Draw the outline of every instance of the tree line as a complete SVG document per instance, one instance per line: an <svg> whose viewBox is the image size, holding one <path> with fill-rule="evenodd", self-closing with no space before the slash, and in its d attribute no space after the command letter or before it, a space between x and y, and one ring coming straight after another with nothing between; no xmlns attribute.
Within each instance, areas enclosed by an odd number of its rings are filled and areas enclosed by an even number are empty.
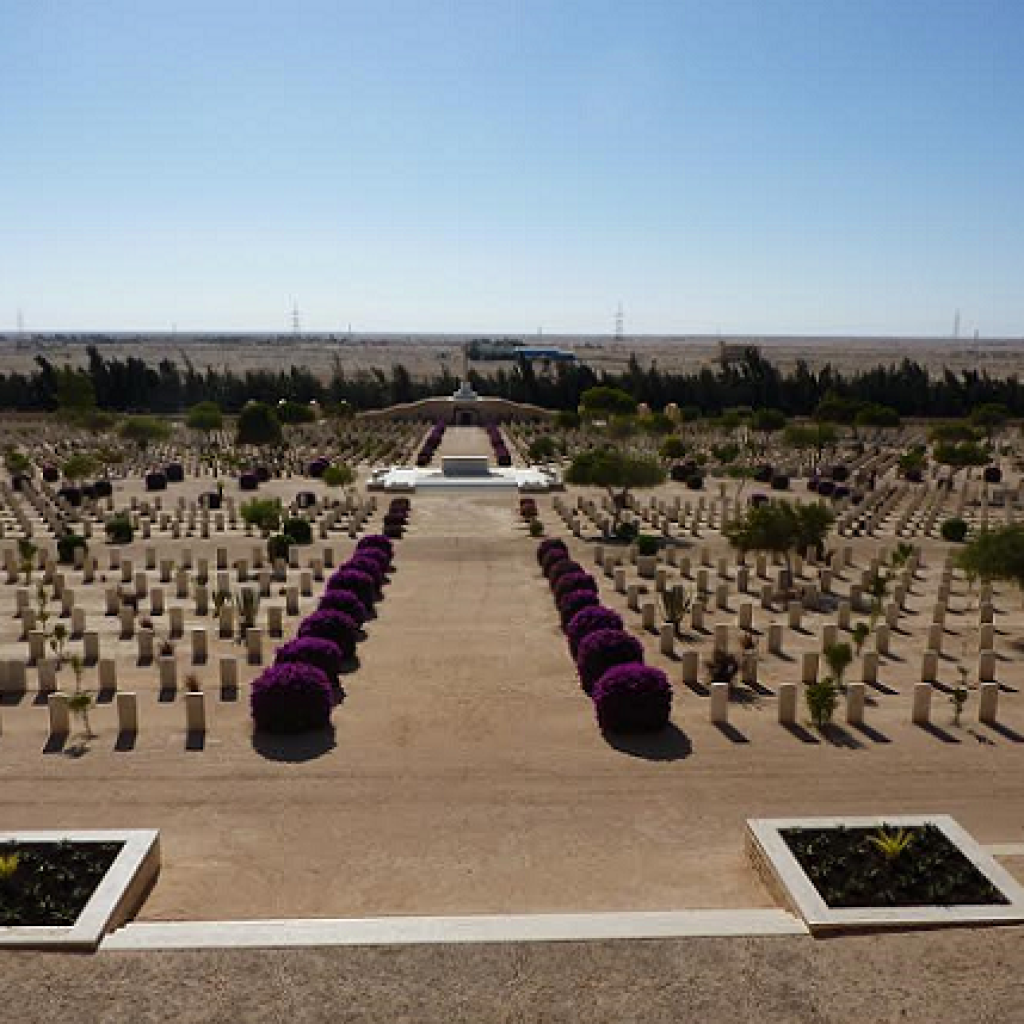
<svg viewBox="0 0 1024 1024"><path fill-rule="evenodd" d="M1014 417L1024 416L1024 386L1015 374L1000 379L974 369L933 371L911 359L854 372L843 372L828 364L816 370L801 360L790 370L782 370L755 349L748 349L743 358L727 366L707 365L695 372L662 371L654 362L644 367L634 355L623 371L597 370L583 364L556 364L544 372L525 360L486 376L470 370L469 381L478 393L555 409L576 409L585 390L600 386L618 388L655 410L672 402L695 415L715 415L741 407L777 409L788 416L811 416L828 409L830 419L851 420L863 406L886 407L905 417L959 417L986 403L1000 404ZM227 412L238 412L248 401L345 404L357 410L373 409L453 393L459 382L448 368L427 377L414 378L404 366L347 373L338 359L326 380L299 365L280 370L256 369L239 372L229 367L197 369L185 352L176 361L166 357L153 364L137 356L109 357L89 345L84 368L58 366L40 354L31 373L0 373L0 410L41 411L84 404L123 413L177 413L201 402L214 402Z"/></svg>

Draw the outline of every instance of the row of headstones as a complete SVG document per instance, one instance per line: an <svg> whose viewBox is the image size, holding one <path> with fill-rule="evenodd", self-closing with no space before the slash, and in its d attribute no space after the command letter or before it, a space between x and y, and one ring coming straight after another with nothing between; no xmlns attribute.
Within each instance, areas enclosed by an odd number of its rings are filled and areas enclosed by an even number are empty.
<svg viewBox="0 0 1024 1024"><path fill-rule="evenodd" d="M865 683L851 683L846 686L845 705L845 720L853 727L865 725L866 695ZM931 724L933 687L929 682L919 682L914 686L911 714L912 724L926 727ZM728 725L731 686L724 682L715 682L710 685L709 717L712 723L718 725ZM778 722L784 726L796 726L798 717L798 689L796 683L783 683L778 686ZM994 682L982 682L979 688L978 719L983 725L996 725L998 720L999 686Z"/></svg>
<svg viewBox="0 0 1024 1024"><path fill-rule="evenodd" d="M0 692L13 693L27 692L29 679L28 667L22 659L0 660ZM52 693L58 691L60 673L65 670L58 665L55 659L42 659L37 666L37 689L39 693ZM118 692L118 677L116 660L107 658L96 661L98 692L109 694ZM226 695L237 692L239 660L234 657L220 657L219 662L219 673L221 692ZM160 690L166 692L176 691L178 687L178 664L176 658L169 656L158 659L158 678ZM246 661L249 665L262 665L262 636L247 639L248 647ZM209 662L204 653L201 659L192 661L194 665L204 665ZM193 654L198 653L194 641Z"/></svg>
<svg viewBox="0 0 1024 1024"><path fill-rule="evenodd" d="M35 557L35 568L43 570L42 582L55 587L55 596L59 598L66 584L65 573L58 568L53 552L42 548ZM79 547L75 549L73 566L83 574L83 584L92 584L99 569L99 558ZM123 556L121 549L114 547L108 551L108 566L111 571L119 570L123 584L138 580L132 560ZM206 558L194 559L192 548L183 548L178 578L180 584L181 572L197 567L198 581L205 584L210 578L210 560ZM238 559L233 566L238 573L240 581L245 581L251 568L262 571L267 561L263 545L253 545L251 560ZM14 585L20 581L21 563L14 549L5 548L3 553L4 567L7 573L7 584ZM315 573L334 566L334 552L332 546L323 546L321 558L309 557L307 566ZM162 558L159 562L160 583L169 583L176 568L176 561ZM151 546L144 549L145 571L155 571L158 566L157 550ZM215 554L217 572L227 571L229 565L228 548L218 547ZM302 547L293 544L288 550L287 568L299 569ZM281 580L286 567L284 559L275 559L273 565L275 577Z"/></svg>
<svg viewBox="0 0 1024 1024"><path fill-rule="evenodd" d="M49 735L52 740L65 742L71 731L70 695L60 692L51 692L47 698ZM117 692L115 702L119 736L137 736L139 729L138 700L134 692ZM205 695L201 692L186 692L184 702L185 714L184 729L190 736L203 735L207 732ZM0 734L2 734L2 717L0 717Z"/></svg>

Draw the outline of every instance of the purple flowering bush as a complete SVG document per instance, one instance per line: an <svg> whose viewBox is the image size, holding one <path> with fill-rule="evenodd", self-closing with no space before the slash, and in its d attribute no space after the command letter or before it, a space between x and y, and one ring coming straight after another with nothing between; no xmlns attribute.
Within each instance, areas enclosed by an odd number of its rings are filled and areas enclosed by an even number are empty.
<svg viewBox="0 0 1024 1024"><path fill-rule="evenodd" d="M268 668L252 682L250 702L251 713L257 729L273 733L295 733L325 728L329 725L333 699L331 680L320 668L308 663L295 662L276 664Z"/></svg>
<svg viewBox="0 0 1024 1024"><path fill-rule="evenodd" d="M348 616L360 627L365 623L368 617L368 613L366 608L355 594L347 590L336 589L334 590L325 590L318 605L319 610L340 612Z"/></svg>
<svg viewBox="0 0 1024 1024"><path fill-rule="evenodd" d="M279 664L292 663L310 664L322 671L335 683L342 670L344 659L342 652L338 645L332 640L316 636L300 636L279 647L274 660Z"/></svg>
<svg viewBox="0 0 1024 1024"><path fill-rule="evenodd" d="M553 562L548 568L546 573L550 586L553 591L561 578L571 573L585 573L584 568L577 562L569 558L563 557L561 560Z"/></svg>
<svg viewBox="0 0 1024 1024"><path fill-rule="evenodd" d="M624 625L621 616L613 610L603 605L589 605L583 607L566 625L565 630L571 653L574 659L577 657L579 645L586 636L598 630L608 630L623 631Z"/></svg>
<svg viewBox="0 0 1024 1024"><path fill-rule="evenodd" d="M303 620L297 632L298 637L315 637L333 642L339 649L342 658L347 660L354 655L359 627L353 619L342 612L330 610L319 610L312 613Z"/></svg>
<svg viewBox="0 0 1024 1024"><path fill-rule="evenodd" d="M553 589L557 605L565 595L580 590L588 590L596 593L598 589L596 581L589 573L576 571L567 573L561 576Z"/></svg>
<svg viewBox="0 0 1024 1024"><path fill-rule="evenodd" d="M583 590L568 592L558 603L558 608L561 624L563 629L584 609L598 606L600 602L598 594L592 591Z"/></svg>
<svg viewBox="0 0 1024 1024"><path fill-rule="evenodd" d="M388 538L381 535L367 535L360 539L356 546L356 550L361 552L365 549L375 549L383 552L387 557L389 566L393 558L394 552L394 547L392 541Z"/></svg>
<svg viewBox="0 0 1024 1024"><path fill-rule="evenodd" d="M536 551L537 562L543 568L548 555L556 551L561 552L567 556L568 554L568 547L564 540L557 538L549 538L540 542Z"/></svg>
<svg viewBox="0 0 1024 1024"><path fill-rule="evenodd" d="M343 566L332 575L327 584L327 590L347 590L355 594L368 611L372 611L376 600L377 592L377 586L373 577L362 571Z"/></svg>
<svg viewBox="0 0 1024 1024"><path fill-rule="evenodd" d="M668 724L672 706L672 688L665 673L656 668L638 663L624 663L608 669L595 684L592 693L599 726L604 732L621 733L643 733L660 731Z"/></svg>
<svg viewBox="0 0 1024 1024"><path fill-rule="evenodd" d="M585 637L580 643L577 654L577 669L582 687L587 693L591 693L595 685L610 668L627 663L642 663L644 659L643 647L637 639L627 632L620 630L596 630Z"/></svg>

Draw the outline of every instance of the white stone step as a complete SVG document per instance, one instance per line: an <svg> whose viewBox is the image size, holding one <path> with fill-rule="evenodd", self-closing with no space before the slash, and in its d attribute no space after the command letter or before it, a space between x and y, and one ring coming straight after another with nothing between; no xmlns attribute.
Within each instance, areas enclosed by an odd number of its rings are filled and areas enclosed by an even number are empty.
<svg viewBox="0 0 1024 1024"><path fill-rule="evenodd" d="M802 923L788 912L772 909L734 909L667 912L646 912L439 917L396 917L206 922L134 922L106 937L101 950L136 950L226 948L269 948L315 946L456 943L579 941L617 939L666 939L695 937L808 935Z"/></svg>

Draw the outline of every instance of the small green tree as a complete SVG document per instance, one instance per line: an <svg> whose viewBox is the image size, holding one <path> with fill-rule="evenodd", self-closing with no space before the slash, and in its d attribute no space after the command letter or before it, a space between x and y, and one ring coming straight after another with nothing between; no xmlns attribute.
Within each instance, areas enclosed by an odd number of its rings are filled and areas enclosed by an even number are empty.
<svg viewBox="0 0 1024 1024"><path fill-rule="evenodd" d="M740 552L760 551L780 554L785 559L788 578L792 581L792 556L811 548L821 551L834 519L833 514L820 502L799 505L782 501L771 501L750 509L741 517L730 522L723 532L727 540Z"/></svg>
<svg viewBox="0 0 1024 1024"><path fill-rule="evenodd" d="M605 488L613 504L613 518L609 533L614 534L618 527L623 512L627 506L630 493L635 489L653 487L663 483L666 477L664 469L656 460L629 455L615 448L603 448L580 453L575 457L570 465L565 478L568 483L583 486L595 486Z"/></svg>
<svg viewBox="0 0 1024 1024"><path fill-rule="evenodd" d="M959 567L972 577L979 577L986 581L1000 580L1012 582L1024 593L1024 526L1016 524L982 531L972 538L959 553L956 560Z"/></svg>
<svg viewBox="0 0 1024 1024"><path fill-rule="evenodd" d="M151 443L162 441L169 437L171 432L170 427L167 423L152 416L130 416L122 423L119 431L122 438L136 444L141 451L145 451Z"/></svg>
<svg viewBox="0 0 1024 1024"><path fill-rule="evenodd" d="M659 449L659 453L662 458L669 459L678 459L682 458L686 455L687 447L685 442L682 437L674 434L664 438Z"/></svg>
<svg viewBox="0 0 1024 1024"><path fill-rule="evenodd" d="M237 421L237 443L241 445L280 445L284 439L280 421L274 409L265 403L250 402L242 410Z"/></svg>
<svg viewBox="0 0 1024 1024"><path fill-rule="evenodd" d="M192 406L188 411L186 418L186 426L191 430L207 435L223 428L223 414L219 405L212 401L205 401Z"/></svg>
<svg viewBox="0 0 1024 1024"><path fill-rule="evenodd" d="M1010 419L1010 413L1006 406L1000 403L987 403L976 407L971 411L970 420L973 426L982 431L990 443L994 437Z"/></svg>
<svg viewBox="0 0 1024 1024"><path fill-rule="evenodd" d="M316 410L308 404L282 400L278 405L276 410L277 418L281 424L291 426L311 423L316 421Z"/></svg>
<svg viewBox="0 0 1024 1024"><path fill-rule="evenodd" d="M961 469L983 466L989 462L991 456L988 448L974 441L963 441L959 442L941 441L933 447L933 456L935 461L950 468L954 478Z"/></svg>
<svg viewBox="0 0 1024 1024"><path fill-rule="evenodd" d="M805 688L805 698L810 716L816 728L821 730L831 723L838 704L838 693L836 685L833 679L827 676L817 681L809 684Z"/></svg>
<svg viewBox="0 0 1024 1024"><path fill-rule="evenodd" d="M75 689L68 699L68 708L72 714L81 719L85 741L95 738L91 727L89 712L93 703L93 695L82 687L84 668L81 657L76 654L71 656L70 663L75 679Z"/></svg>
<svg viewBox="0 0 1024 1024"><path fill-rule="evenodd" d="M530 442L528 449L528 453L529 457L532 462L541 462L549 460L555 456L557 452L557 446L554 438L549 435L541 435Z"/></svg>
<svg viewBox="0 0 1024 1024"><path fill-rule="evenodd" d="M17 545L21 569L25 574L25 579L26 583L30 583L33 569L38 551L37 546L30 540L26 538L18 539Z"/></svg>
<svg viewBox="0 0 1024 1024"><path fill-rule="evenodd" d="M857 655L859 656L870 634L870 628L866 622L860 621L855 624L852 631L852 635Z"/></svg>
<svg viewBox="0 0 1024 1024"><path fill-rule="evenodd" d="M254 498L242 504L240 510L243 522L260 530L263 536L267 536L280 526L282 514L282 505L279 498Z"/></svg>
<svg viewBox="0 0 1024 1024"><path fill-rule="evenodd" d="M840 691L845 691L844 676L846 671L853 659L853 653L849 644L842 642L829 645L824 648L824 658L829 667L830 673Z"/></svg>
<svg viewBox="0 0 1024 1024"><path fill-rule="evenodd" d="M355 481L355 471L350 467L343 464L329 466L324 472L322 478L324 483L329 487L347 486Z"/></svg>
<svg viewBox="0 0 1024 1024"><path fill-rule="evenodd" d="M605 386L597 386L584 391L580 398L581 411L584 415L593 418L607 418L613 415L622 415L631 416L636 413L637 401L631 395L621 389Z"/></svg>
<svg viewBox="0 0 1024 1024"><path fill-rule="evenodd" d="M97 460L92 456L80 453L70 457L61 465L61 471L65 478L74 481L83 479L95 473L98 468Z"/></svg>

